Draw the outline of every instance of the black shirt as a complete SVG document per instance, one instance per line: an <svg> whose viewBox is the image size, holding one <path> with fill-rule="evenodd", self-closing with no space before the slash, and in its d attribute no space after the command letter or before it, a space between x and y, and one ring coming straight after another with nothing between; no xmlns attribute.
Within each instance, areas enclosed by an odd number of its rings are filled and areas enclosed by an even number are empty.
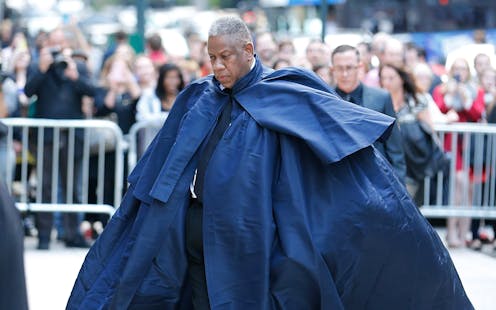
<svg viewBox="0 0 496 310"><path fill-rule="evenodd" d="M336 92L345 100L359 105L362 106L363 100L362 101L363 93L363 87L361 83L350 93L347 93L342 90L338 88L336 88Z"/></svg>

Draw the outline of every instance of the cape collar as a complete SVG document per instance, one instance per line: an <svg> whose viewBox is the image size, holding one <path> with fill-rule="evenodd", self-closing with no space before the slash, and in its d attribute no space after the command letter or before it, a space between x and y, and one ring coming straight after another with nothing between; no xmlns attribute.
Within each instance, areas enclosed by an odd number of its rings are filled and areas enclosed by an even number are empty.
<svg viewBox="0 0 496 310"><path fill-rule="evenodd" d="M158 176L149 193L150 196L165 203L168 201L178 181L203 141L215 124L215 122L223 107L228 99L226 91L220 89L220 84L214 77L212 78L214 93L207 89L201 94L196 97L196 103L185 116L182 121L183 125L177 134L174 145L170 149L167 159L163 164ZM243 90L248 88L262 79L263 66L256 56L254 68L234 84L230 95L234 96Z"/></svg>

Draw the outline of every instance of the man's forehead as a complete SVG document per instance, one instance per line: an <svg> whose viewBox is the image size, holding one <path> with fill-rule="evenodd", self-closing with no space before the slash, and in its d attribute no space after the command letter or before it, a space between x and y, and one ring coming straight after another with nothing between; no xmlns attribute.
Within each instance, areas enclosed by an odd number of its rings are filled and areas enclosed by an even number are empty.
<svg viewBox="0 0 496 310"><path fill-rule="evenodd" d="M234 39L227 35L221 35L219 36L211 36L208 38L207 45L207 49L209 52L213 51L217 52L221 52L225 50L232 50L236 48L236 42Z"/></svg>
<svg viewBox="0 0 496 310"><path fill-rule="evenodd" d="M340 52L333 55L332 60L337 61L358 61L358 58L355 52L351 50L348 51Z"/></svg>

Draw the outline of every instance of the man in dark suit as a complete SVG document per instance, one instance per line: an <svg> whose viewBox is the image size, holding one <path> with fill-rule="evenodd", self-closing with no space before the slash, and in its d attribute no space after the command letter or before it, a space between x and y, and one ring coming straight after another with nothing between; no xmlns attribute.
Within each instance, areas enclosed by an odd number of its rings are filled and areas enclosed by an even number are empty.
<svg viewBox="0 0 496 310"><path fill-rule="evenodd" d="M367 86L360 82L360 67L364 65L360 62L359 52L355 47L348 45L340 45L333 50L331 57L333 78L336 84L336 91L343 99L387 115L392 117L396 117L393 107L390 95L384 90ZM385 141L378 141L373 144L388 161L392 165L397 176L401 182L405 183L406 169L406 164L402 147L400 133L396 123L390 137Z"/></svg>

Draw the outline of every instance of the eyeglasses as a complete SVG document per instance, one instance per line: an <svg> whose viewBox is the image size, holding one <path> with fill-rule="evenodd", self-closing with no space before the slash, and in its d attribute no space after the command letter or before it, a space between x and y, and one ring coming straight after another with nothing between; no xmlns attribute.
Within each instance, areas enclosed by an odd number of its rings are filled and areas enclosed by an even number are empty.
<svg viewBox="0 0 496 310"><path fill-rule="evenodd" d="M354 71L359 67L357 66L336 66L332 69L338 73L342 74L346 73L350 73Z"/></svg>

